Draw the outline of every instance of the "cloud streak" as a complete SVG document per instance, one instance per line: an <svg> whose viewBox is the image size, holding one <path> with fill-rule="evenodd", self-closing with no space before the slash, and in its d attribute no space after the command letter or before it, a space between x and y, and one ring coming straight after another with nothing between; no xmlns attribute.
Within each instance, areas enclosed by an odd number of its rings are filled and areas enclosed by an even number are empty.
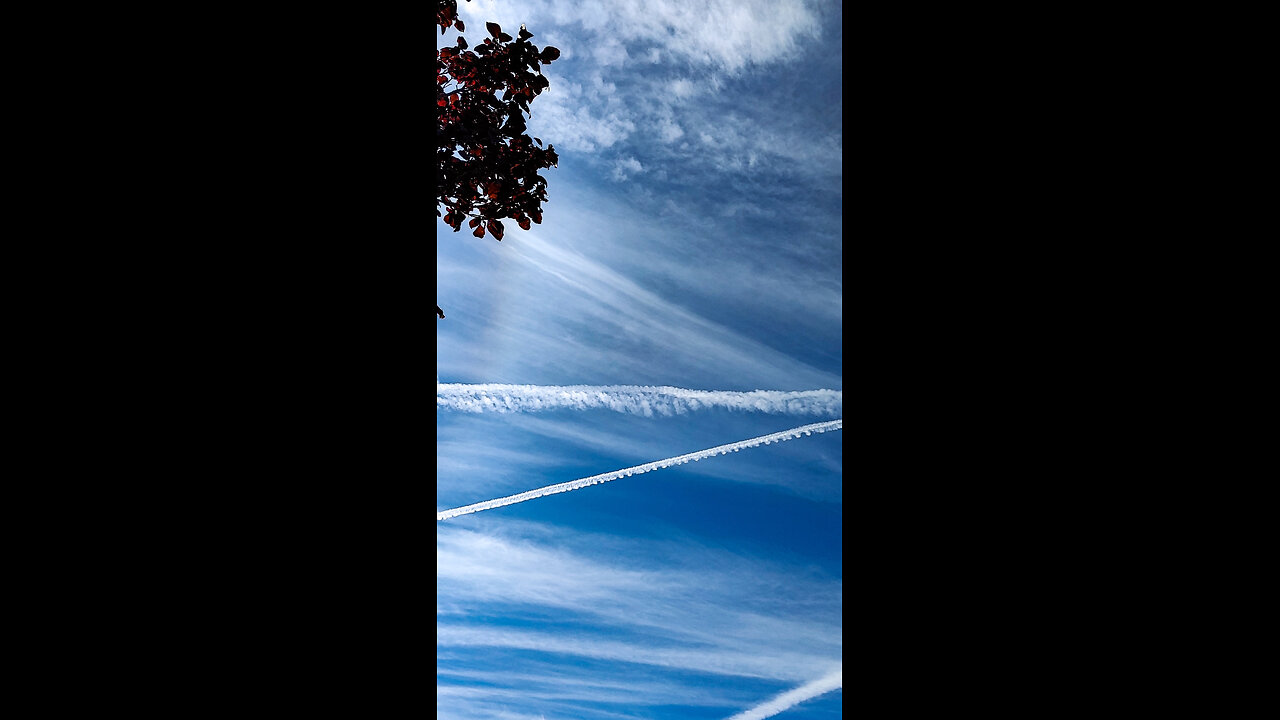
<svg viewBox="0 0 1280 720"><path fill-rule="evenodd" d="M650 417L656 415L667 416L714 408L738 411L804 415L840 415L842 411L842 391L825 389L805 391L771 391L757 390L748 392L695 390L666 386L602 385L544 386L534 385L437 383L437 409L474 413L495 412L501 413L607 409L615 412Z"/></svg>
<svg viewBox="0 0 1280 720"><path fill-rule="evenodd" d="M488 500L465 506L437 512L437 522L467 514L474 513L539 498L548 495L566 492L632 475L644 473L713 456L778 442L782 442L813 434L842 429L842 419L812 424L728 444L623 469L544 487L505 497Z"/></svg>
<svg viewBox="0 0 1280 720"><path fill-rule="evenodd" d="M619 536L609 532L584 532L565 525L523 521L508 515L480 516L465 524L443 523L437 529L437 698L452 718L504 717L500 711L599 720L622 717L611 713L628 707L627 717L725 717L827 673L840 663L842 647L841 581L835 570L795 564L792 558L769 558L739 546L729 548L665 530L642 536Z"/></svg>
<svg viewBox="0 0 1280 720"><path fill-rule="evenodd" d="M732 716L726 720L761 720L778 714L800 703L822 694L842 687L842 666L826 675L792 690L781 694L759 705Z"/></svg>

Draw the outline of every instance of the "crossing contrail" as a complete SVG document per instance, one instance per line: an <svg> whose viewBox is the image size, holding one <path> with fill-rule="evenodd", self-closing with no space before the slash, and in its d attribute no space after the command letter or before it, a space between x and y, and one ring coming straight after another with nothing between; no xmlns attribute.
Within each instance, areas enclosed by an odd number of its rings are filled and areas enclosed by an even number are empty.
<svg viewBox="0 0 1280 720"><path fill-rule="evenodd" d="M713 408L783 414L836 416L842 414L842 391L829 389L798 391L721 391L695 390L666 386L606 385L542 386L534 385L437 383L437 408L467 412L532 412L568 409L578 410L601 409L646 416L681 414L702 409Z"/></svg>
<svg viewBox="0 0 1280 720"><path fill-rule="evenodd" d="M759 705L732 716L726 720L761 720L778 714L800 703L822 694L842 687L842 666L824 676L792 690L783 693Z"/></svg>
<svg viewBox="0 0 1280 720"><path fill-rule="evenodd" d="M509 496L485 501L448 510L438 511L436 520L441 521L462 515L478 512L538 498L547 495L565 492L631 475L644 473L691 461L695 461L718 454L724 454L775 442L781 442L813 434L842 429L842 419L801 426L793 429L736 442L636 466L558 484L551 485Z"/></svg>

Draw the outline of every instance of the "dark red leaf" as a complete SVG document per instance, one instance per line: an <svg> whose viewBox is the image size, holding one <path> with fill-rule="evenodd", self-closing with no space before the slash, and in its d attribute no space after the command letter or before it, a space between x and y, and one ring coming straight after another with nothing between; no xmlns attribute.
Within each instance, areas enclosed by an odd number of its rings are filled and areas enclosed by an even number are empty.
<svg viewBox="0 0 1280 720"><path fill-rule="evenodd" d="M462 20L458 19L454 24L456 28L459 32L465 32L465 26Z"/></svg>
<svg viewBox="0 0 1280 720"><path fill-rule="evenodd" d="M481 44L473 45L460 35L453 46L437 47L437 82L467 90L467 103L462 103L460 89L436 96L445 103L438 114L439 164L444 183L439 210L446 213L443 222L458 232L466 221L473 235L480 238L490 235L501 242L505 236L505 221L515 222L520 230L529 231L534 223L543 224L541 204L547 202L546 179L536 173L557 161L553 147L527 135L525 116L536 95L550 84L539 70L540 64L562 58L559 48L539 48L528 41L534 35L521 25L518 40L505 33L497 23L486 23ZM439 20L460 33L466 28L455 15ZM446 7L456 4L456 0L442 0Z"/></svg>

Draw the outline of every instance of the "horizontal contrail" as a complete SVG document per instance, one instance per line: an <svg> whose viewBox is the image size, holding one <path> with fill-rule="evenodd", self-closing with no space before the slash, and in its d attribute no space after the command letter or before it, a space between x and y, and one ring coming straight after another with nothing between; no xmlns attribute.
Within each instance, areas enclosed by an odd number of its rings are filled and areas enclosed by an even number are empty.
<svg viewBox="0 0 1280 720"><path fill-rule="evenodd" d="M822 694L842 687L842 666L833 672L799 687L781 694L757 706L732 716L726 720L759 720L776 715L800 703Z"/></svg>
<svg viewBox="0 0 1280 720"><path fill-rule="evenodd" d="M436 520L441 521L466 514L478 512L521 502L552 494L565 492L631 475L644 473L691 461L695 461L718 454L723 454L774 442L781 442L817 433L842 429L842 419L812 424L747 440L731 443L687 454L563 483L548 486L501 498L494 499L443 511L438 511Z"/></svg>
<svg viewBox="0 0 1280 720"><path fill-rule="evenodd" d="M691 411L712 408L772 413L822 415L836 416L842 414L842 391L825 389L801 391L717 391L695 390L666 386L637 386L627 385L593 386L587 385L551 386L501 384L437 384L437 408L467 412L532 412L568 409L576 410L601 409L646 416L682 414Z"/></svg>

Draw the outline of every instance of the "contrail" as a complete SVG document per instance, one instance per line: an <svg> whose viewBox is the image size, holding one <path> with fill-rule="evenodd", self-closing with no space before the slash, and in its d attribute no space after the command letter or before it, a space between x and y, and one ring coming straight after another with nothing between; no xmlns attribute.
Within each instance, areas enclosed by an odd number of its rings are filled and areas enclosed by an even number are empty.
<svg viewBox="0 0 1280 720"><path fill-rule="evenodd" d="M759 720L776 715L800 703L822 694L842 687L842 664L841 667L822 677L792 690L783 693L757 706L732 716L726 720Z"/></svg>
<svg viewBox="0 0 1280 720"><path fill-rule="evenodd" d="M695 390L666 386L638 386L628 385L594 386L587 385L549 386L501 384L437 384L437 408L467 412L532 412L567 409L579 410L602 409L645 416L681 414L707 408L723 408L732 410L787 414L836 416L842 414L842 391L826 389L801 391L775 391L757 390L748 392Z"/></svg>
<svg viewBox="0 0 1280 720"><path fill-rule="evenodd" d="M842 429L842 419L812 424L747 440L731 443L687 454L563 483L551 485L510 496L483 501L478 503L437 512L437 520L441 521L462 515L478 512L530 500L552 494L565 492L596 484L702 459L718 454L723 454L774 442L781 442L817 433Z"/></svg>

